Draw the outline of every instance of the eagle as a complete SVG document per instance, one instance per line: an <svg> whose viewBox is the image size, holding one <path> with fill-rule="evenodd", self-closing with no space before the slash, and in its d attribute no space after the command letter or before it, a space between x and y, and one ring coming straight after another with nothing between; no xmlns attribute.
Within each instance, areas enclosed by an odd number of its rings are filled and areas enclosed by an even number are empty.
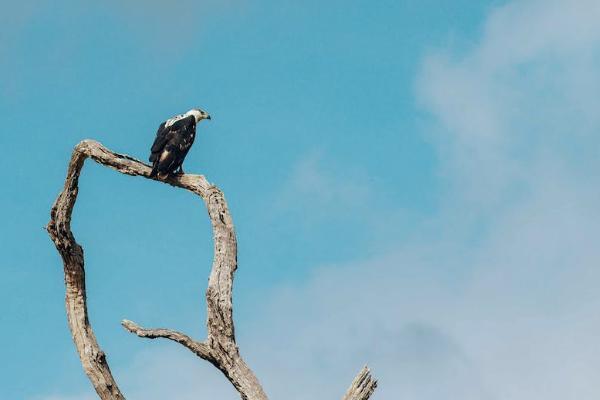
<svg viewBox="0 0 600 400"><path fill-rule="evenodd" d="M201 109L192 109L187 112L173 117L161 123L157 131L155 140L151 148L151 153L149 159L152 165L151 177L156 177L163 179L172 174L183 174L182 164L186 156L194 141L196 133L196 125L203 119L211 119L210 115Z"/></svg>

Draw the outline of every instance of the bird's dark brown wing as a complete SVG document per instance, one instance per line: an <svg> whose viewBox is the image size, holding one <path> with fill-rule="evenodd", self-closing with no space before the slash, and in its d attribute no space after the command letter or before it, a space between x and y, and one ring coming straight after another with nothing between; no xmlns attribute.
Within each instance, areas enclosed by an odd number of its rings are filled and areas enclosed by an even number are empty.
<svg viewBox="0 0 600 400"><path fill-rule="evenodd" d="M165 122L162 122L157 131L155 139L151 148L151 153L149 159L150 162L153 162L157 160L160 154L169 140L171 135L171 131L170 127L165 128Z"/></svg>

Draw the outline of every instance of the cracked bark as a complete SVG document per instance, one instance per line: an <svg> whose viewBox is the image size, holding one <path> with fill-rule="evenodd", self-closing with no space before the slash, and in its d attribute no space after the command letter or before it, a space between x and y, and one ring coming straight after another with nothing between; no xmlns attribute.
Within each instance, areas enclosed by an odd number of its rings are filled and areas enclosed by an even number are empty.
<svg viewBox="0 0 600 400"><path fill-rule="evenodd" d="M207 338L203 341L197 341L182 333L164 328L146 329L129 320L121 321L124 328L142 338L165 338L179 343L201 358L211 363L223 373L239 393L243 400L267 400L267 396L255 375L242 358L235 340L232 303L232 289L234 274L237 267L237 245L234 227L223 193L201 175L186 175L171 176L163 180L150 177L151 167L129 156L112 152L96 141L84 140L75 147L69 164L64 187L51 209L51 218L46 228L63 260L66 290L66 308L68 324L84 370L101 400L125 399L112 375L104 353L99 346L89 321L86 302L84 258L83 248L76 242L70 227L72 212L77 198L79 177L86 157L124 174L152 179L187 190L201 197L205 203L213 230L214 258L206 292L207 310ZM367 400L375 389L376 383L366 366L357 376L342 400Z"/></svg>

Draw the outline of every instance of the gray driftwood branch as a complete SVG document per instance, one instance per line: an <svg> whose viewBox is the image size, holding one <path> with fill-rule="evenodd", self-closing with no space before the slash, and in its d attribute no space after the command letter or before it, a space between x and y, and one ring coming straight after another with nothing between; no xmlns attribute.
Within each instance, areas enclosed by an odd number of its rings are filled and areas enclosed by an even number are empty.
<svg viewBox="0 0 600 400"><path fill-rule="evenodd" d="M112 375L104 353L99 346L89 321L86 300L85 277L83 248L77 243L71 231L70 222L78 191L78 181L85 159L90 158L98 163L124 174L157 180L189 191L201 197L206 205L213 229L214 247L214 259L206 293L207 307L207 338L203 341L197 341L182 333L168 329L146 329L129 320L121 321L124 328L140 337L149 338L166 338L181 344L222 371L244 400L266 400L267 397L255 375L241 357L235 338L232 310L232 289L234 274L237 267L237 246L234 226L223 193L201 175L180 175L161 180L150 177L151 167L129 156L112 152L96 141L84 140L75 147L69 165L64 188L57 198L52 208L47 230L63 260L66 289L66 307L68 323L84 370L101 399L106 400L125 399ZM376 383L366 366L354 380L343 400L367 400L375 389Z"/></svg>

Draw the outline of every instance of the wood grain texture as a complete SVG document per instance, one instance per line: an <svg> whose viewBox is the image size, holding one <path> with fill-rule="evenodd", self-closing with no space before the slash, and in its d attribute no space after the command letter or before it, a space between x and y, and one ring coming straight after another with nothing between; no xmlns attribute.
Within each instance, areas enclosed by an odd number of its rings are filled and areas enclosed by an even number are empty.
<svg viewBox="0 0 600 400"><path fill-rule="evenodd" d="M365 366L354 379L350 387L345 395L342 400L365 400L369 399L372 394L377 386L377 381L372 378L369 368Z"/></svg>
<svg viewBox="0 0 600 400"><path fill-rule="evenodd" d="M237 268L237 245L234 227L223 193L201 175L176 175L162 179L150 176L151 167L129 156L112 152L94 140L84 140L75 147L69 164L64 187L52 207L50 221L46 228L63 260L66 289L66 307L68 323L84 370L101 399L125 399L112 375L104 353L98 345L88 318L86 299L84 257L82 247L76 242L70 227L72 212L77 198L79 177L86 157L124 174L152 179L187 190L201 197L205 203L212 226L214 245L214 258L206 292L207 310L207 338L203 341L197 341L182 333L166 328L146 329L129 320L121 321L124 328L142 338L165 338L181 344L222 371L244 400L266 400L267 396L255 375L242 358L235 340L235 332L233 320L232 293L234 274ZM355 379L343 400L367 400L377 385L371 377L366 366Z"/></svg>

